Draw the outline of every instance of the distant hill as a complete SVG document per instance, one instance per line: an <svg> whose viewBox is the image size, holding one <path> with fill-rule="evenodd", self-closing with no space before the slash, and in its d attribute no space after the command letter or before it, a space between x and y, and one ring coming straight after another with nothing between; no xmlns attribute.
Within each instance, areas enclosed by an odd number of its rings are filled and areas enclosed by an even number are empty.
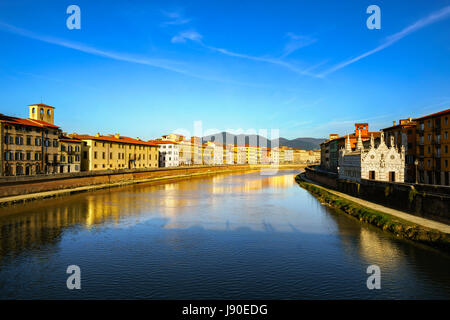
<svg viewBox="0 0 450 320"><path fill-rule="evenodd" d="M218 141L223 143L232 144L254 144L271 147L275 140L269 140L264 137L257 135L236 135L226 132L222 132L212 135L202 137L202 143L209 141ZM310 150L315 150L320 149L320 145L325 139L305 137L293 139L291 140L280 137L278 140L278 145L301 149Z"/></svg>

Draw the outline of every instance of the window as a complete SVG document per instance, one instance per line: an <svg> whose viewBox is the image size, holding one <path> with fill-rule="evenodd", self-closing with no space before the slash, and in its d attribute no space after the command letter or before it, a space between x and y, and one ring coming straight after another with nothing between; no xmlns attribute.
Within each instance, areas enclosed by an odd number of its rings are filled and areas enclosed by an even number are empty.
<svg viewBox="0 0 450 320"><path fill-rule="evenodd" d="M444 134L444 139L448 139L448 131L445 131Z"/></svg>
<svg viewBox="0 0 450 320"><path fill-rule="evenodd" d="M448 125L448 117L445 117L444 120L445 125Z"/></svg>
<svg viewBox="0 0 450 320"><path fill-rule="evenodd" d="M87 153L85 150L83 153L83 159L87 159L88 158Z"/></svg>
<svg viewBox="0 0 450 320"><path fill-rule="evenodd" d="M31 145L31 137L28 136L26 140L26 144L29 145Z"/></svg>
<svg viewBox="0 0 450 320"><path fill-rule="evenodd" d="M369 179L371 180L375 180L375 171L369 171Z"/></svg>
<svg viewBox="0 0 450 320"><path fill-rule="evenodd" d="M95 150L94 155L94 159L97 159L97 152Z"/></svg>

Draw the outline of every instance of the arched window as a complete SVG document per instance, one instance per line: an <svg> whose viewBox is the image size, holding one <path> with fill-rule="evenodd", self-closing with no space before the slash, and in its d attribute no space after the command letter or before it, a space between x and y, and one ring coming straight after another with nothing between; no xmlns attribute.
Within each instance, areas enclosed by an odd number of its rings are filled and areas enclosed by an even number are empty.
<svg viewBox="0 0 450 320"><path fill-rule="evenodd" d="M40 110L40 114L44 114L44 109L42 107Z"/></svg>
<svg viewBox="0 0 450 320"><path fill-rule="evenodd" d="M32 111L33 115L35 112L35 108L33 106Z"/></svg>
<svg viewBox="0 0 450 320"><path fill-rule="evenodd" d="M47 113L50 117L51 113L51 110L49 109L48 108Z"/></svg>
<svg viewBox="0 0 450 320"><path fill-rule="evenodd" d="M20 165L16 165L16 175L23 175L23 167Z"/></svg>

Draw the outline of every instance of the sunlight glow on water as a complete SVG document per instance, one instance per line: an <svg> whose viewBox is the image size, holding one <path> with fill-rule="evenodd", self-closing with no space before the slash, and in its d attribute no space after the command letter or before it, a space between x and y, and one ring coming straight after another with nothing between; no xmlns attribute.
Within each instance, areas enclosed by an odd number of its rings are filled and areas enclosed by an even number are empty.
<svg viewBox="0 0 450 320"><path fill-rule="evenodd" d="M0 209L0 298L77 298L214 299L218 298L239 299L329 299L392 298L397 299L420 298L450 298L450 257L433 250L400 239L323 206L307 192L295 184L294 177L297 172L285 170L274 176L263 176L256 172L226 174L155 185L143 184L98 191L19 205ZM374 292L366 288L366 267L372 264L380 265L382 273L382 289ZM66 289L66 267L72 264L79 265L82 271L82 289L78 291Z"/></svg>

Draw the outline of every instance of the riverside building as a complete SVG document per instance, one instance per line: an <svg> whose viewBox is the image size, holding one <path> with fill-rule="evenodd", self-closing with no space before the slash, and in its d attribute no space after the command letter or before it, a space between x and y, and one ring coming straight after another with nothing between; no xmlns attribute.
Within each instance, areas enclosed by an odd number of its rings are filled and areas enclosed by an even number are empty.
<svg viewBox="0 0 450 320"><path fill-rule="evenodd" d="M385 143L384 134L382 131L379 146L375 146L374 135L371 136L369 148L365 150L360 133L358 136L356 148L352 149L351 144L350 137L347 138L345 148L341 148L339 152L339 161L338 170L339 178L348 180L361 181L361 179L395 182L404 182L405 162L405 150L403 146L399 149L395 146L394 137L390 136L390 148Z"/></svg>
<svg viewBox="0 0 450 320"><path fill-rule="evenodd" d="M81 168L82 171L114 170L121 169L150 168L154 168L158 167L158 162L159 158L158 151L158 147L155 143L118 135L120 134L100 135L98 132L95 136L72 134L71 137L82 141Z"/></svg>
<svg viewBox="0 0 450 320"><path fill-rule="evenodd" d="M58 126L54 125L54 107L43 104L29 105L29 118L25 119L16 117L12 117L0 114L0 131L1 139L0 146L2 157L1 156L0 176L10 176L31 175L57 173L59 168L58 154L60 130Z"/></svg>

